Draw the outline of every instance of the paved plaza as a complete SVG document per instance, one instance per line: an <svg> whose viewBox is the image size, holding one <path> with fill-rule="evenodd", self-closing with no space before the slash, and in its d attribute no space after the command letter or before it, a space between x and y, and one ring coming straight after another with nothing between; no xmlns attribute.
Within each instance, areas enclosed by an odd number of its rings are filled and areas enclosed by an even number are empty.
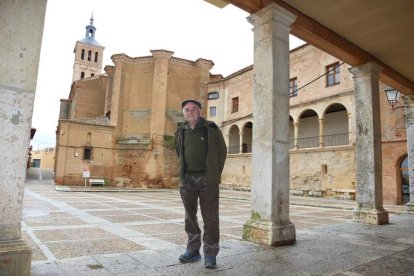
<svg viewBox="0 0 414 276"><path fill-rule="evenodd" d="M354 201L300 197L291 197L290 217L296 228L296 245L277 247L262 246L242 240L242 226L250 217L250 193L221 190L220 209L221 250L218 256L218 265L216 270L206 270L203 266L203 261L187 264L179 264L178 257L185 249L184 212L178 190L132 190L92 187L55 187L51 181L27 181L25 189L22 228L22 236L32 248L32 275L210 275L354 275L414 275L414 215L405 213L405 206L384 206L390 213L390 225L376 226L352 223L352 210L355 205Z"/></svg>

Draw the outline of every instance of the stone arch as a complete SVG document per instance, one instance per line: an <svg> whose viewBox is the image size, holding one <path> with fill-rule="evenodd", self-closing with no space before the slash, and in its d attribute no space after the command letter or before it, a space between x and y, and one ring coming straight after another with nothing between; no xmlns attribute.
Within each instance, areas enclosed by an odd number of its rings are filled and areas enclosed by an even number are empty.
<svg viewBox="0 0 414 276"><path fill-rule="evenodd" d="M251 153L252 151L252 130L253 126L252 122L249 121L244 124L242 128L242 153Z"/></svg>
<svg viewBox="0 0 414 276"><path fill-rule="evenodd" d="M230 127L228 134L229 143L228 144L228 153L231 154L238 154L240 151L240 134L239 127L235 124Z"/></svg>
<svg viewBox="0 0 414 276"><path fill-rule="evenodd" d="M299 121L298 134L298 148L311 148L318 147L319 143L319 119L318 115L316 111L312 109L306 109L300 113L298 123Z"/></svg>
<svg viewBox="0 0 414 276"><path fill-rule="evenodd" d="M292 116L290 114L289 119L289 135L290 145L290 149L293 149L295 146L295 132L294 134L295 129L294 124L294 120Z"/></svg>
<svg viewBox="0 0 414 276"><path fill-rule="evenodd" d="M397 182L397 204L405 204L409 202L410 200L409 181L408 160L408 154L404 154L397 159L395 164L397 177L396 176Z"/></svg>
<svg viewBox="0 0 414 276"><path fill-rule="evenodd" d="M350 133L349 124L348 111L344 105L340 103L332 103L326 107L323 113L323 140L324 146L334 146L345 145L349 144L349 131Z"/></svg>

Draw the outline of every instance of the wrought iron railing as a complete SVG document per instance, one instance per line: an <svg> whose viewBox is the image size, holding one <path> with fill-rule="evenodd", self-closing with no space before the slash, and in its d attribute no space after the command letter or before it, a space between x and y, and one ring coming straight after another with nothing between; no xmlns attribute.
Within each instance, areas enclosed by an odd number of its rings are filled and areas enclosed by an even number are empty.
<svg viewBox="0 0 414 276"><path fill-rule="evenodd" d="M323 141L324 147L328 147L335 146L345 145L349 144L349 133L338 133L340 134L324 135L323 136ZM319 146L319 136L316 136L312 137L308 137L298 138L297 141L298 147L299 149L308 148L314 148ZM294 139L290 139L290 149L293 149L295 147L294 143Z"/></svg>
<svg viewBox="0 0 414 276"><path fill-rule="evenodd" d="M324 147L328 147L345 145L349 145L349 133L338 133L340 134L324 135L323 140ZM298 147L299 149L308 148L314 148L319 147L319 136L315 136L313 137L305 137L297 139ZM240 145L237 145L228 147L228 154L251 153L252 151L252 144L243 144L241 148L242 151L240 153ZM294 139L290 139L290 149L294 149L295 145L294 144Z"/></svg>
<svg viewBox="0 0 414 276"><path fill-rule="evenodd" d="M237 146L232 146L228 147L228 154L239 154L240 152L240 145L235 145ZM252 144L248 144L244 143L241 148L242 152L240 153L251 153L252 151Z"/></svg>

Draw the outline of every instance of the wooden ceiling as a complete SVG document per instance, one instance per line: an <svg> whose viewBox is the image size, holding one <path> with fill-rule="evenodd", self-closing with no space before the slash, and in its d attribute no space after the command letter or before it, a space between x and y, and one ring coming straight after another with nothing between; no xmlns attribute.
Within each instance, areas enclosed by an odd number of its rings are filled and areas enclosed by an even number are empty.
<svg viewBox="0 0 414 276"><path fill-rule="evenodd" d="M381 81L407 95L414 95L414 0L344 0L340 1L324 0L313 0L309 1L299 0L204 0L222 8L227 4L231 4L250 13L254 13L272 3L276 3L297 16L296 22L291 25L291 34L311 44L353 66L361 65L367 62L375 62L384 68L381 74Z"/></svg>

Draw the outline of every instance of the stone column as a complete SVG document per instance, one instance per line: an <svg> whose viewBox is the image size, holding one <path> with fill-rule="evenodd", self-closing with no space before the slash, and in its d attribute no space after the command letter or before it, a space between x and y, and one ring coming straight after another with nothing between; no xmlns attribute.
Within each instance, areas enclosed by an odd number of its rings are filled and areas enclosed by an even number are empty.
<svg viewBox="0 0 414 276"><path fill-rule="evenodd" d="M409 182L410 200L407 204L407 212L414 212L414 96L403 96L402 99L404 100L406 117L406 132L407 142L408 164Z"/></svg>
<svg viewBox="0 0 414 276"><path fill-rule="evenodd" d="M299 123L295 123L293 124L294 126L294 148L295 150L299 149L298 143L299 127Z"/></svg>
<svg viewBox="0 0 414 276"><path fill-rule="evenodd" d="M38 70L45 15L47 1L43 0L35 1L23 1L1 0L0 5L0 35L1 39L0 50L0 125L1 132L0 147L0 155L3 161L0 170L0 275L30 275L31 265L31 250L21 238L21 225L24 189L33 108Z"/></svg>
<svg viewBox="0 0 414 276"><path fill-rule="evenodd" d="M243 132L239 132L239 152L240 154L243 153Z"/></svg>
<svg viewBox="0 0 414 276"><path fill-rule="evenodd" d="M319 119L319 148L323 148L324 146L324 119Z"/></svg>
<svg viewBox="0 0 414 276"><path fill-rule="evenodd" d="M350 145L354 145L355 143L355 131L352 131L356 128L354 126L353 128L354 119L353 121L352 113L347 112L348 122L348 144Z"/></svg>
<svg viewBox="0 0 414 276"><path fill-rule="evenodd" d="M248 18L254 26L254 69L253 102L254 122L253 137L251 199L252 209L251 218L244 225L243 238L258 243L270 245L282 245L295 243L296 239L295 226L289 221L289 149L290 145L289 128L289 37L290 25L296 20L294 15L275 4L271 4Z"/></svg>
<svg viewBox="0 0 414 276"><path fill-rule="evenodd" d="M380 105L379 94L379 74L382 68L374 63L370 62L363 65L348 70L353 74L355 90L356 143L356 160L357 170L356 174L357 182L357 206L353 213L353 221L357 222L380 225L389 223L388 213L383 207L382 180L382 164L381 141Z"/></svg>

